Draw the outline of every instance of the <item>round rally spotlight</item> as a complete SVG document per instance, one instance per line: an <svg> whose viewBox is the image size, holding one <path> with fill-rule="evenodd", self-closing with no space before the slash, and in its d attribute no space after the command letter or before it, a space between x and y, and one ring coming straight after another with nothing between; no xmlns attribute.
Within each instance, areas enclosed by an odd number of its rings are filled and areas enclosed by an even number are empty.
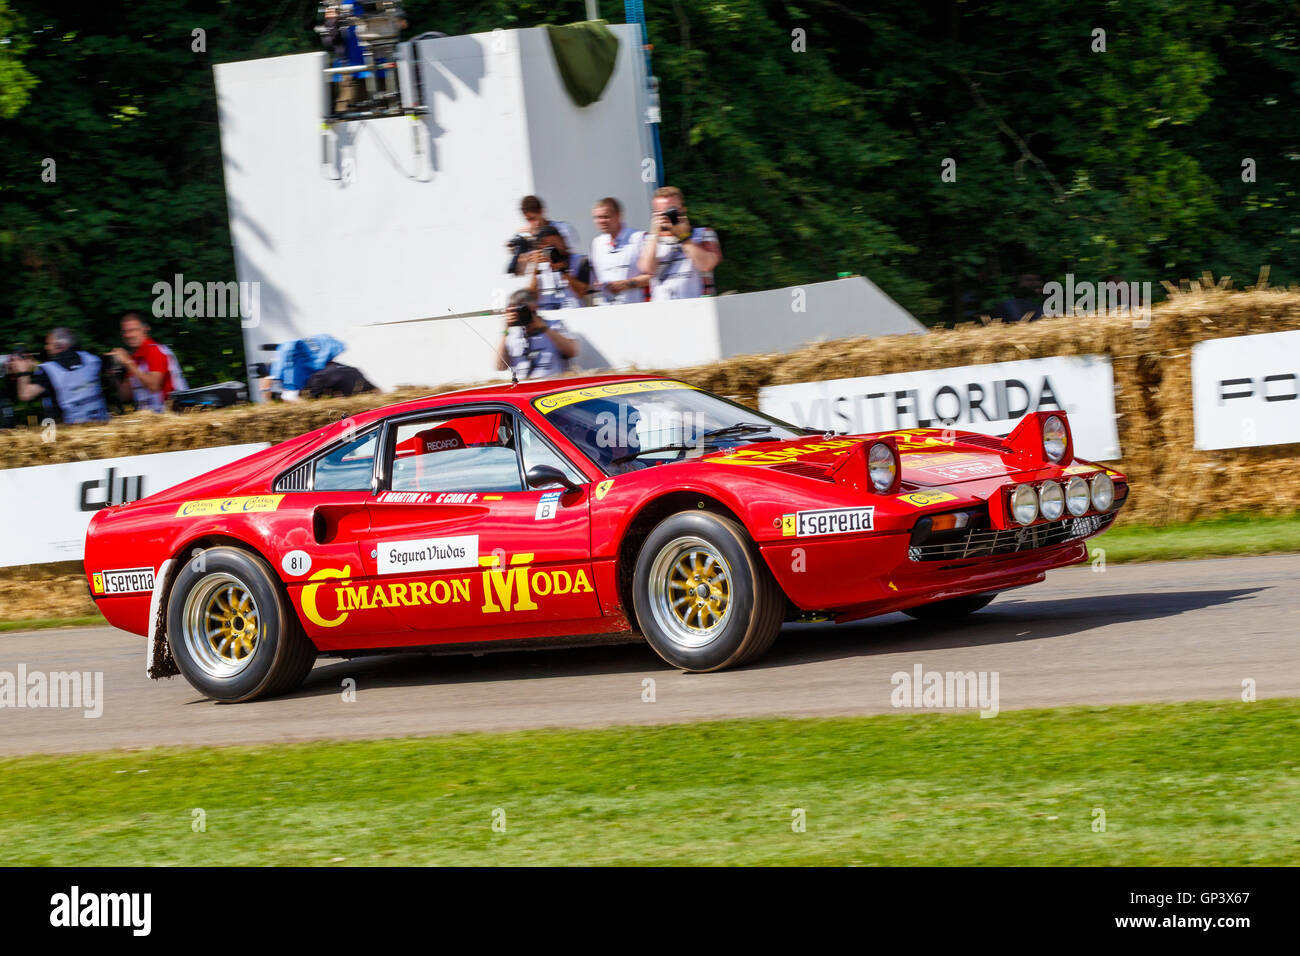
<svg viewBox="0 0 1300 956"><path fill-rule="evenodd" d="M894 484L897 474L897 464L892 449L885 443L876 443L871 446L868 453L868 464L871 481L877 492L883 493L889 490Z"/></svg>
<svg viewBox="0 0 1300 956"><path fill-rule="evenodd" d="M1042 433L1044 452L1051 461L1060 462L1065 455L1067 444L1067 435L1064 422L1059 416L1051 415L1044 420Z"/></svg>
<svg viewBox="0 0 1300 956"><path fill-rule="evenodd" d="M1114 484L1110 477L1104 472L1100 472L1091 479L1091 501L1094 509L1101 512L1109 511L1114 502Z"/></svg>
<svg viewBox="0 0 1300 956"><path fill-rule="evenodd" d="M1061 518L1065 507L1065 496L1060 484L1055 481L1045 481L1038 488L1038 508L1043 518L1049 521L1055 521Z"/></svg>
<svg viewBox="0 0 1300 956"><path fill-rule="evenodd" d="M1012 516L1020 525L1028 525L1034 522L1038 516L1038 499L1036 491L1030 484L1020 484L1015 487L1011 497Z"/></svg>
<svg viewBox="0 0 1300 956"><path fill-rule="evenodd" d="M1090 507L1090 492L1087 482L1082 478L1076 475L1071 477L1066 484L1065 491L1066 504L1071 515L1078 517L1084 515Z"/></svg>

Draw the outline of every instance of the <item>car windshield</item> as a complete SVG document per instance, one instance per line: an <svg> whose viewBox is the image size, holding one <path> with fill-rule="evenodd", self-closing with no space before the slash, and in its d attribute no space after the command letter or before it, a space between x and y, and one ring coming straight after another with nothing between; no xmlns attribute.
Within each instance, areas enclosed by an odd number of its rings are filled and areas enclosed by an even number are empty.
<svg viewBox="0 0 1300 956"><path fill-rule="evenodd" d="M807 431L712 394L677 381L651 380L597 386L546 395L534 400L534 405L558 431L562 433L607 474L613 475L702 455L705 451L762 441L783 440L798 437Z"/></svg>

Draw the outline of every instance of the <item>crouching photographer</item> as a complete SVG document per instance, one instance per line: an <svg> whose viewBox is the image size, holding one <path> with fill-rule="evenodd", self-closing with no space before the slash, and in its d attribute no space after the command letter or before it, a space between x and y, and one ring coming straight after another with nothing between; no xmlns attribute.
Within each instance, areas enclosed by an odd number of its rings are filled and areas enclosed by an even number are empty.
<svg viewBox="0 0 1300 956"><path fill-rule="evenodd" d="M562 234L553 226L547 225L538 232L536 249L521 258L526 265L529 280L528 288L537 294L537 307L544 311L582 307L591 288L592 272L589 261L586 256L570 251Z"/></svg>
<svg viewBox="0 0 1300 956"><path fill-rule="evenodd" d="M506 324L501 345L498 350L498 370L512 369L518 379L541 378L557 375L567 370L569 360L579 352L577 342L569 336L562 320L545 318L538 309L536 293L528 289L521 289L512 294L506 309Z"/></svg>

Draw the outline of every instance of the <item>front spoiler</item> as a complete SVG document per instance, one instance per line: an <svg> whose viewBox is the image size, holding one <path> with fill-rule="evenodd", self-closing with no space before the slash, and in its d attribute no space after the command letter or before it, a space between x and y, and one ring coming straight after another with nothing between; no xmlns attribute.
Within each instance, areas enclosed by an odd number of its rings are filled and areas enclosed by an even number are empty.
<svg viewBox="0 0 1300 956"><path fill-rule="evenodd" d="M794 556L786 544L761 549L766 561L792 602L802 610L828 613L841 622L875 616L947 599L1013 589L1042 581L1047 571L1088 560L1086 546L1082 539L1027 552L950 561L911 561L907 556L907 536L888 535L870 539L859 539L855 560L847 560L840 544L825 551L809 544L803 556ZM798 570L801 559L804 571Z"/></svg>

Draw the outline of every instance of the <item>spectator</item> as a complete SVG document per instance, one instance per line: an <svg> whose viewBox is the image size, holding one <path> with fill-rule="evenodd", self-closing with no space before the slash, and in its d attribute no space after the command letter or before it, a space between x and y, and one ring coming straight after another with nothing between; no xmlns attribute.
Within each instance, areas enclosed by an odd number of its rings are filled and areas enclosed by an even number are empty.
<svg viewBox="0 0 1300 956"><path fill-rule="evenodd" d="M580 248L578 234L567 222L546 219L544 202L538 196L530 195L523 198L520 208L525 220L525 228L518 233L515 238L524 237L536 239L540 231L547 226L551 226L558 230L563 237L568 248L574 250ZM525 275L525 263L520 261L526 253L512 257L506 272L517 275Z"/></svg>
<svg viewBox="0 0 1300 956"><path fill-rule="evenodd" d="M1005 322L1034 321L1043 317L1043 283L1037 274L1021 274L1017 281L1016 295L999 303L994 316Z"/></svg>
<svg viewBox="0 0 1300 956"><path fill-rule="evenodd" d="M592 242L590 259L595 283L597 304L620 304L645 301L651 275L639 270L639 255L645 234L624 224L621 217L622 207L615 198L607 197L597 201L593 208L593 220L599 234Z"/></svg>
<svg viewBox="0 0 1300 956"><path fill-rule="evenodd" d="M130 311L121 318L121 329L123 340L133 351L129 354L122 348L114 349L109 355L125 370L119 389L122 400L133 399L137 409L164 412L166 399L174 391L188 388L178 362L169 347L155 342L149 335L151 329L138 312Z"/></svg>
<svg viewBox="0 0 1300 956"><path fill-rule="evenodd" d="M537 307L544 311L581 307L591 287L592 270L588 258L570 250L562 234L552 225L546 225L537 234L538 249L523 256L529 278L528 288L537 294Z"/></svg>
<svg viewBox="0 0 1300 956"><path fill-rule="evenodd" d="M650 301L661 301L699 297L712 292L712 273L722 258L716 234L709 228L693 227L688 217L683 192L676 187L666 186L656 190L652 201L653 213L651 225L642 244L638 267L640 271L650 275Z"/></svg>
<svg viewBox="0 0 1300 956"><path fill-rule="evenodd" d="M51 417L62 416L63 423L72 424L94 421L107 421L109 417L100 381L101 359L96 355L75 349L76 339L70 330L60 327L52 330L46 337L46 351L48 360L38 365L31 356L17 355L10 359L9 368L17 377L17 398L24 402L41 400Z"/></svg>
<svg viewBox="0 0 1300 956"><path fill-rule="evenodd" d="M577 342L569 336L562 320L544 318L538 309L536 293L529 289L520 289L511 295L506 311L506 325L498 352L498 368L504 370L510 368L519 379L550 377L567 371L569 360L578 353Z"/></svg>

